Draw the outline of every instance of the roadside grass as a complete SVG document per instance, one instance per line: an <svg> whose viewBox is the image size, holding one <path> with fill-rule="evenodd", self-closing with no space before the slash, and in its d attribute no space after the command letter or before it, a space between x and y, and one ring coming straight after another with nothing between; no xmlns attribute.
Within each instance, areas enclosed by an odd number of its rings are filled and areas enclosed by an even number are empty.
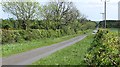
<svg viewBox="0 0 120 67"><path fill-rule="evenodd" d="M89 48L91 43L93 40L94 35L90 34L86 37L86 38L78 42L77 43L70 46L62 49L54 53L47 57L43 58L38 61L35 62L31 65L83 65L83 63L82 63L84 59L85 54L87 53L87 49Z"/></svg>
<svg viewBox="0 0 120 67"><path fill-rule="evenodd" d="M18 43L8 44L2 45L2 53L1 52L0 55L2 54L2 58L3 57L5 57L15 54L27 51L37 48L39 48L45 46L51 45L55 43L61 42L62 41L67 40L71 38L75 37L79 35L82 35L80 34L76 34L74 35L70 35L64 36L57 38L50 38L35 40L29 41ZM1 47L1 46L0 45L0 47Z"/></svg>

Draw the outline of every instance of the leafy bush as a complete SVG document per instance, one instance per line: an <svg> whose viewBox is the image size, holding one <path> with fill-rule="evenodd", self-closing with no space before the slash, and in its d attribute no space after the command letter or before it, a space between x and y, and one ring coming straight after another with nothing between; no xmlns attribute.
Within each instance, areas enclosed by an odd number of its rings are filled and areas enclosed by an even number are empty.
<svg viewBox="0 0 120 67"><path fill-rule="evenodd" d="M107 30L99 30L95 37L94 38L94 39L91 45L91 48L88 49L88 54L86 54L85 59L86 60L84 60L86 64L91 65L99 65L97 66L102 65L111 65L120 66L120 48L119 44L118 35L117 33L112 33Z"/></svg>
<svg viewBox="0 0 120 67"><path fill-rule="evenodd" d="M3 30L2 31L2 43L6 43L4 42L10 43L14 42L14 40L15 36L13 31ZM4 32L5 32L5 33L4 34Z"/></svg>
<svg viewBox="0 0 120 67"><path fill-rule="evenodd" d="M1 27L4 29L8 29L7 30L12 27L9 26L11 25L7 25L7 24Z"/></svg>
<svg viewBox="0 0 120 67"><path fill-rule="evenodd" d="M96 23L94 22L86 22L82 24L81 27L82 30L93 29L95 29L96 25Z"/></svg>
<svg viewBox="0 0 120 67"><path fill-rule="evenodd" d="M14 37L15 42L19 42L24 41L23 36L22 38L22 34L19 33L23 31L14 31L15 39ZM4 38L3 37L3 39L4 39Z"/></svg>
<svg viewBox="0 0 120 67"><path fill-rule="evenodd" d="M55 38L66 35L75 34L74 32L75 31L70 29L66 31L66 34L65 31L59 29L57 30L51 30L53 29L47 30L43 30L45 29L41 30L37 29L25 30L4 30L3 28L2 33L2 44L7 43L11 43L25 41L30 41L34 39L47 38L52 38L50 37Z"/></svg>
<svg viewBox="0 0 120 67"><path fill-rule="evenodd" d="M73 29L69 26L65 26L61 29L63 30L62 33L70 35L73 34L75 34L75 30Z"/></svg>

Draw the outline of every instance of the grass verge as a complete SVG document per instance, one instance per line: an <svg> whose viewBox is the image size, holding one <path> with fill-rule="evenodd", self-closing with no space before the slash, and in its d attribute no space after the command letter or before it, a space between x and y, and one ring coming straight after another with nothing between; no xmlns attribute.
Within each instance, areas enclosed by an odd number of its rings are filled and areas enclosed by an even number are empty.
<svg viewBox="0 0 120 67"><path fill-rule="evenodd" d="M6 44L2 46L2 53L1 52L0 55L2 54L2 58L3 57L6 57L11 55L23 52L37 48L39 48L45 46L52 45L52 44L60 42L74 37L79 35L81 34L77 34L73 35L69 35L57 38L51 38L36 40L29 41L18 43L10 44ZM1 46L0 45L0 47L1 47Z"/></svg>
<svg viewBox="0 0 120 67"><path fill-rule="evenodd" d="M65 48L56 52L49 56L41 59L38 61L32 64L35 65L82 65L82 61L84 60L84 57L86 53L88 48L89 48L91 43L93 40L94 35L90 35L88 36L84 39L77 43L71 46Z"/></svg>

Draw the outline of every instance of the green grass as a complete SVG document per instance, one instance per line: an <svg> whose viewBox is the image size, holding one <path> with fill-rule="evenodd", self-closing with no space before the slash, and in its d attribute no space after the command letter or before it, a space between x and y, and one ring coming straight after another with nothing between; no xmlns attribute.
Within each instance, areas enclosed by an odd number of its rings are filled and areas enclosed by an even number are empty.
<svg viewBox="0 0 120 67"><path fill-rule="evenodd" d="M109 28L107 29L111 32L117 32L118 34L118 28Z"/></svg>
<svg viewBox="0 0 120 67"><path fill-rule="evenodd" d="M43 58L38 61L33 63L33 65L82 65L82 61L84 60L84 57L86 53L88 48L89 48L91 43L93 40L94 35L90 35L88 36L84 39L79 42L68 47L64 48L63 49L56 52L47 57Z"/></svg>
<svg viewBox="0 0 120 67"><path fill-rule="evenodd" d="M15 54L23 52L37 48L45 46L52 45L52 44L60 42L74 37L79 35L81 34L76 34L74 35L69 35L57 38L51 38L36 40L29 41L18 43L10 44L6 44L2 46L2 53L1 52L0 55L2 54L3 58L4 57L5 57ZM0 45L0 47L1 47L1 46Z"/></svg>

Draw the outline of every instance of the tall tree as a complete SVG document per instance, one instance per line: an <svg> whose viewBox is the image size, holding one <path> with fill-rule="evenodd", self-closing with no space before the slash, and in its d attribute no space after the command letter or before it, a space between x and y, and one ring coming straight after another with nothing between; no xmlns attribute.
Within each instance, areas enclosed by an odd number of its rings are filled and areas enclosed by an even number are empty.
<svg viewBox="0 0 120 67"><path fill-rule="evenodd" d="M38 6L40 6L38 2L21 2L17 1L19 2L3 2L2 5L3 11L11 14L15 16L17 19L19 23L19 25L21 25L23 29L25 29L26 31L28 24L27 22L30 20L37 18L39 15L38 16L40 7Z"/></svg>
<svg viewBox="0 0 120 67"><path fill-rule="evenodd" d="M75 21L80 15L79 11L78 10L74 5L72 2L68 2L56 0L53 1L55 2L49 2L47 5L43 6L43 14L42 14L44 19L48 21L45 23L50 24L57 26L54 28L56 29L60 29L62 25L67 25ZM52 24L51 22L52 20Z"/></svg>

